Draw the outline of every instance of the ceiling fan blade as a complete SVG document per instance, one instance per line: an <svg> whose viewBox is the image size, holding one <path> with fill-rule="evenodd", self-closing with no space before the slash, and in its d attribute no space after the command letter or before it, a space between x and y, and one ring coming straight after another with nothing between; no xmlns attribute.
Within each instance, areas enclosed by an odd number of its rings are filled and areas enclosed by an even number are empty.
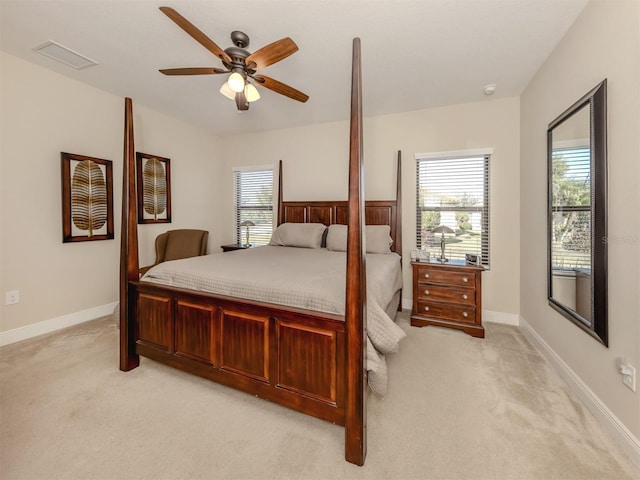
<svg viewBox="0 0 640 480"><path fill-rule="evenodd" d="M303 103L307 101L309 97L305 94L292 87L264 75L256 75L252 77L256 80L257 84L278 93Z"/></svg>
<svg viewBox="0 0 640 480"><path fill-rule="evenodd" d="M180 27L193 38L215 55L226 62L231 63L231 59L227 53L196 27L171 7L159 7L161 11L177 24Z"/></svg>
<svg viewBox="0 0 640 480"><path fill-rule="evenodd" d="M219 74L228 73L228 71L223 69L207 67L195 67L191 68L180 68L164 69L158 70L162 73L166 75L200 75Z"/></svg>
<svg viewBox="0 0 640 480"><path fill-rule="evenodd" d="M256 65L254 69L257 70L264 68L286 58L297 51L298 47L292 39L288 37L279 40L261 48L246 58L246 64L249 65L252 61Z"/></svg>

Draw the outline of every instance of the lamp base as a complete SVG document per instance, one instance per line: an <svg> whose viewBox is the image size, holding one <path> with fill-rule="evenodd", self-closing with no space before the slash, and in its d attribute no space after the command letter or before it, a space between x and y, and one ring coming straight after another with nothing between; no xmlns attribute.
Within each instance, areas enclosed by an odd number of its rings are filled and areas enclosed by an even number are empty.
<svg viewBox="0 0 640 480"><path fill-rule="evenodd" d="M441 254L438 260L442 263L444 263L448 261L448 260L445 256L445 239L444 234L443 232L441 239L441 246L440 244L441 250Z"/></svg>

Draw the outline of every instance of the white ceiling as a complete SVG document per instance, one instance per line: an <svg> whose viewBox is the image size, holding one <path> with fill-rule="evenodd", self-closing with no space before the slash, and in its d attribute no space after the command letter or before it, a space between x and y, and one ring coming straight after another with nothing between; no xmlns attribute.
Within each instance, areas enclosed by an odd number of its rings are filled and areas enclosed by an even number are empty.
<svg viewBox="0 0 640 480"><path fill-rule="evenodd" d="M589 0L197 0L100 0L66 1L0 0L1 50L117 95L200 126L220 135L249 132L348 119L349 111L352 37L361 37L364 116L372 116L487 99L482 90L486 84L497 84L496 97L518 96ZM311 96L304 104L259 87L262 98L242 114L237 113L234 102L217 93L226 75L169 77L159 73L157 69L180 67L222 67L220 61L177 26L157 8L170 5L224 49L232 45L229 34L238 29L251 36L250 52L288 35L299 45L299 52L260 71ZM50 39L98 62L97 66L78 71L32 50Z"/></svg>

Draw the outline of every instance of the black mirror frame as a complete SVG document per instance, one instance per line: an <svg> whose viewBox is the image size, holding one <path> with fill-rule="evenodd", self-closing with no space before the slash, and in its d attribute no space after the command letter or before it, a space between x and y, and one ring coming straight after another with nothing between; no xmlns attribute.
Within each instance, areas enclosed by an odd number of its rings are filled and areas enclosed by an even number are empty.
<svg viewBox="0 0 640 480"><path fill-rule="evenodd" d="M548 257L547 261L548 273L548 304L599 341L608 347L608 336L607 233L607 80L605 79L548 125L547 134L547 150L548 210L547 237ZM592 286L591 324L571 309L552 298L552 144L552 130L586 105L590 105L591 175L591 250Z"/></svg>

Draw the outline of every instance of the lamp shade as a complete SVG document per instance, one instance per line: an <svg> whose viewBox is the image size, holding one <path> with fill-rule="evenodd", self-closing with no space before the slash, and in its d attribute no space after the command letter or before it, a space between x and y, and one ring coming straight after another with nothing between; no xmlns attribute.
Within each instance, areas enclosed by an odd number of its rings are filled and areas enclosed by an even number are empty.
<svg viewBox="0 0 640 480"><path fill-rule="evenodd" d="M455 231L449 227L445 225L440 225L431 230L432 233L451 234L455 234Z"/></svg>
<svg viewBox="0 0 640 480"><path fill-rule="evenodd" d="M231 100L235 100L236 91L235 93L229 86L227 82L225 82L220 89L220 93Z"/></svg>
<svg viewBox="0 0 640 480"><path fill-rule="evenodd" d="M245 96L248 102L252 102L256 101L260 99L260 95L258 91L255 87L255 86L248 82L247 82L244 89Z"/></svg>
<svg viewBox="0 0 640 480"><path fill-rule="evenodd" d="M235 92L242 92L245 86L245 82L244 78L241 74L237 72L233 72L229 77L227 82L231 90Z"/></svg>

